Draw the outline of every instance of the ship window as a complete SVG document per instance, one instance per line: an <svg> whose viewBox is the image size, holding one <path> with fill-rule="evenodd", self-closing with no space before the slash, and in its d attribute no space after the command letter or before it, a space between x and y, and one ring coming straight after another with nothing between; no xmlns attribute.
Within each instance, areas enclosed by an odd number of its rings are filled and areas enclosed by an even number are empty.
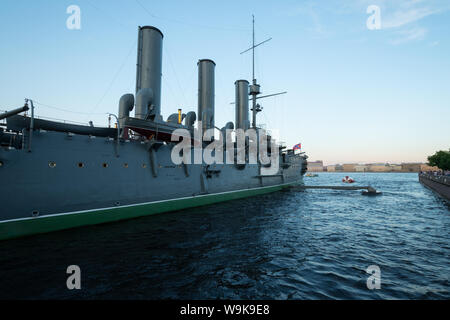
<svg viewBox="0 0 450 320"><path fill-rule="evenodd" d="M4 162L0 161L0 167L4 166L3 165L3 163Z"/></svg>
<svg viewBox="0 0 450 320"><path fill-rule="evenodd" d="M32 216L35 217L39 216L39 211L35 210L32 211Z"/></svg>
<svg viewBox="0 0 450 320"><path fill-rule="evenodd" d="M127 168L128 168L128 163L124 163L124 167Z"/></svg>
<svg viewBox="0 0 450 320"><path fill-rule="evenodd" d="M143 166L141 167L146 168L147 167L145 163L141 165Z"/></svg>
<svg viewBox="0 0 450 320"><path fill-rule="evenodd" d="M84 167L84 163L80 162L79 161L78 166L79 168L83 168Z"/></svg>
<svg viewBox="0 0 450 320"><path fill-rule="evenodd" d="M103 168L107 168L108 166L108 164L107 163L103 163L102 167L103 165Z"/></svg>
<svg viewBox="0 0 450 320"><path fill-rule="evenodd" d="M50 168L55 168L56 167L56 163L54 161L50 161L48 165L49 165Z"/></svg>

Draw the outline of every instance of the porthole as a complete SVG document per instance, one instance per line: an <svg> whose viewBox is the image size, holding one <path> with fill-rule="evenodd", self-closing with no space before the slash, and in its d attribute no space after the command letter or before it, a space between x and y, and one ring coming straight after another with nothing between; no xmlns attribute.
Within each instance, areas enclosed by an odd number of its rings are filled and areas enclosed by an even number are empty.
<svg viewBox="0 0 450 320"><path fill-rule="evenodd" d="M56 162L52 161L50 161L48 165L49 165L50 168L55 168L56 166Z"/></svg>
<svg viewBox="0 0 450 320"><path fill-rule="evenodd" d="M129 164L128 166L128 163L124 163L123 167L124 166L126 168L128 168Z"/></svg>
<svg viewBox="0 0 450 320"><path fill-rule="evenodd" d="M80 162L76 165L80 168L83 168L84 167L84 163Z"/></svg>
<svg viewBox="0 0 450 320"><path fill-rule="evenodd" d="M142 164L142 168L146 168L148 166L145 164L146 163Z"/></svg>
<svg viewBox="0 0 450 320"><path fill-rule="evenodd" d="M4 166L3 165L3 161L0 161L0 167Z"/></svg>
<svg viewBox="0 0 450 320"><path fill-rule="evenodd" d="M106 163L104 163L102 164L103 168L107 168L108 166L108 164Z"/></svg>
<svg viewBox="0 0 450 320"><path fill-rule="evenodd" d="M121 203L118 201L116 201L115 204L115 206L120 206Z"/></svg>
<svg viewBox="0 0 450 320"><path fill-rule="evenodd" d="M39 216L39 211L37 210L33 210L32 212L32 216L35 217Z"/></svg>

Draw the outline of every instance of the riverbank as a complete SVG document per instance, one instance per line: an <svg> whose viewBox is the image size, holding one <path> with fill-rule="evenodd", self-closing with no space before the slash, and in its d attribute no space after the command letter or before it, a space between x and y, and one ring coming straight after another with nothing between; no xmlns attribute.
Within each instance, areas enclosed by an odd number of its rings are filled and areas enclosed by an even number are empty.
<svg viewBox="0 0 450 320"><path fill-rule="evenodd" d="M430 174L424 173L420 173L419 176L419 181L424 185L428 187L437 193L444 198L448 200L450 200L450 177L448 176L443 176L437 175L437 176Z"/></svg>

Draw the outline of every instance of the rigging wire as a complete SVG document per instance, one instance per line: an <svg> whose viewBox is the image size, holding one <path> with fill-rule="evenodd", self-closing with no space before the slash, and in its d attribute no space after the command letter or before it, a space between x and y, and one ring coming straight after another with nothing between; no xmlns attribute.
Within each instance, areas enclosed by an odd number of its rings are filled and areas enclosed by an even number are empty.
<svg viewBox="0 0 450 320"><path fill-rule="evenodd" d="M69 110L74 108L65 108L57 107L39 102L35 100L33 100L33 103L44 107L53 109L64 112L77 114L90 115L103 115L107 113L96 113L86 112Z"/></svg>
<svg viewBox="0 0 450 320"><path fill-rule="evenodd" d="M194 24L179 20L161 17L155 15L151 12L143 5L141 1L135 0L138 5L150 16L157 19L165 20L177 23L188 25L195 27L214 29L230 30L239 31L247 31L250 29L238 28L227 28L211 26ZM100 99L97 103L92 109L93 110L97 109L111 89L113 85L123 68L134 48L136 46L137 40L135 40L129 52L121 65L106 89L104 93ZM165 49L174 74L184 102L187 102L186 96L175 69L169 50ZM88 2L92 7L101 12L106 16L116 21L123 27L127 27L121 22L117 19L113 17L103 10L95 5L90 1L88 0ZM169 89L174 94L173 90L168 83L168 81L163 81L168 85ZM88 114L94 114L93 112L91 113L85 113Z"/></svg>
<svg viewBox="0 0 450 320"><path fill-rule="evenodd" d="M66 108L57 107L50 105L41 103L33 100L35 103L41 106L65 112L84 115L104 115L105 113L92 112L97 109L111 89L122 70L128 60L136 45L137 40L135 40L128 53L106 89L104 93L96 104L91 110L90 112L73 111ZM189 23L185 21L157 16L150 12L139 0L135 0L138 5L150 16L157 19L170 21L171 22L187 25L195 27L204 28L224 30L243 31L248 31L251 29L245 28L228 28L206 25L202 25ZM112 16L104 10L95 5L89 0L86 0L91 7L102 13L107 17L113 20L118 24L125 28L129 27L117 19ZM187 102L185 94L178 77L174 67L170 53L166 50L172 68L178 85L184 100ZM169 86L169 90L173 92L173 90L163 76L163 81Z"/></svg>
<svg viewBox="0 0 450 320"><path fill-rule="evenodd" d="M129 57L133 51L137 43L137 40L135 40L128 53L126 57L123 61L119 68L115 74L112 80L108 86L106 90L100 99L97 103L92 110L94 110L98 107L109 92L120 73L128 60Z"/></svg>
<svg viewBox="0 0 450 320"><path fill-rule="evenodd" d="M228 100L225 95L226 94L219 94L215 96L217 100L220 100L219 103L222 103L223 106L228 106L228 104L226 102L226 100ZM220 72L218 72L215 74L218 82L218 87L220 88L224 88L224 83L220 74ZM234 114L232 109L230 108L223 108L224 111L225 109L230 116L231 114L230 118L231 120L234 116Z"/></svg>
<svg viewBox="0 0 450 320"><path fill-rule="evenodd" d="M173 96L176 100L177 103L180 107L179 101L180 103L179 98L175 93L172 87L169 82L165 79L164 75L161 75L162 80L164 84L168 87L169 91L171 92Z"/></svg>
<svg viewBox="0 0 450 320"><path fill-rule="evenodd" d="M220 30L239 31L248 31L248 29L244 28L229 28L206 25L195 24L175 19L162 17L157 16L150 12L139 0L135 0L136 3L147 13L152 17L157 19L164 20L165 20L194 27Z"/></svg>
<svg viewBox="0 0 450 320"><path fill-rule="evenodd" d="M112 16L104 10L100 8L93 4L90 0L86 0L90 6L94 8L98 11L102 13L108 18L113 20L118 24L125 28L127 27L131 27L131 24L127 25L126 26L123 22L116 18Z"/></svg>
<svg viewBox="0 0 450 320"><path fill-rule="evenodd" d="M195 111L197 107L197 101L198 96L195 94L197 89L195 86L196 82L196 72L192 71L190 74L189 80L186 83L189 85L189 89L193 89L186 91L191 93L187 102L186 109L191 111Z"/></svg>
<svg viewBox="0 0 450 320"><path fill-rule="evenodd" d="M176 80L182 96L183 101L182 102L186 103L187 101L185 94L178 77L172 60L171 55L168 48L165 48L164 50L169 59L169 62L172 68ZM181 108L181 105L180 106Z"/></svg>

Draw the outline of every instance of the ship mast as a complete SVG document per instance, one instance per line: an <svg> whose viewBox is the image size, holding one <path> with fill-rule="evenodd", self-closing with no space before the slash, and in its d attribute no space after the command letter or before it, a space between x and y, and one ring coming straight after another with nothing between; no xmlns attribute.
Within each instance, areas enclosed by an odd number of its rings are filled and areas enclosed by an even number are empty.
<svg viewBox="0 0 450 320"><path fill-rule="evenodd" d="M256 116L258 112L263 111L260 105L256 103L257 98L258 99L257 95L261 93L259 83L258 85L255 76L255 48L271 40L273 38L269 38L255 45L255 19L253 14L252 17L252 46L246 50L240 53L241 54L248 52L250 50L252 50L252 85L250 85L250 91L249 93L252 97L252 109L251 107L252 115L252 127L256 129ZM263 98L277 95L286 93L287 92L283 92L264 96L258 98Z"/></svg>
<svg viewBox="0 0 450 320"><path fill-rule="evenodd" d="M252 36L253 40L252 47L252 85L250 88L250 93L252 96L252 127L256 129L256 114L261 111L261 108L256 103L256 97L260 92L260 87L257 83L257 81L255 77L255 27L255 22L254 15L252 15Z"/></svg>

